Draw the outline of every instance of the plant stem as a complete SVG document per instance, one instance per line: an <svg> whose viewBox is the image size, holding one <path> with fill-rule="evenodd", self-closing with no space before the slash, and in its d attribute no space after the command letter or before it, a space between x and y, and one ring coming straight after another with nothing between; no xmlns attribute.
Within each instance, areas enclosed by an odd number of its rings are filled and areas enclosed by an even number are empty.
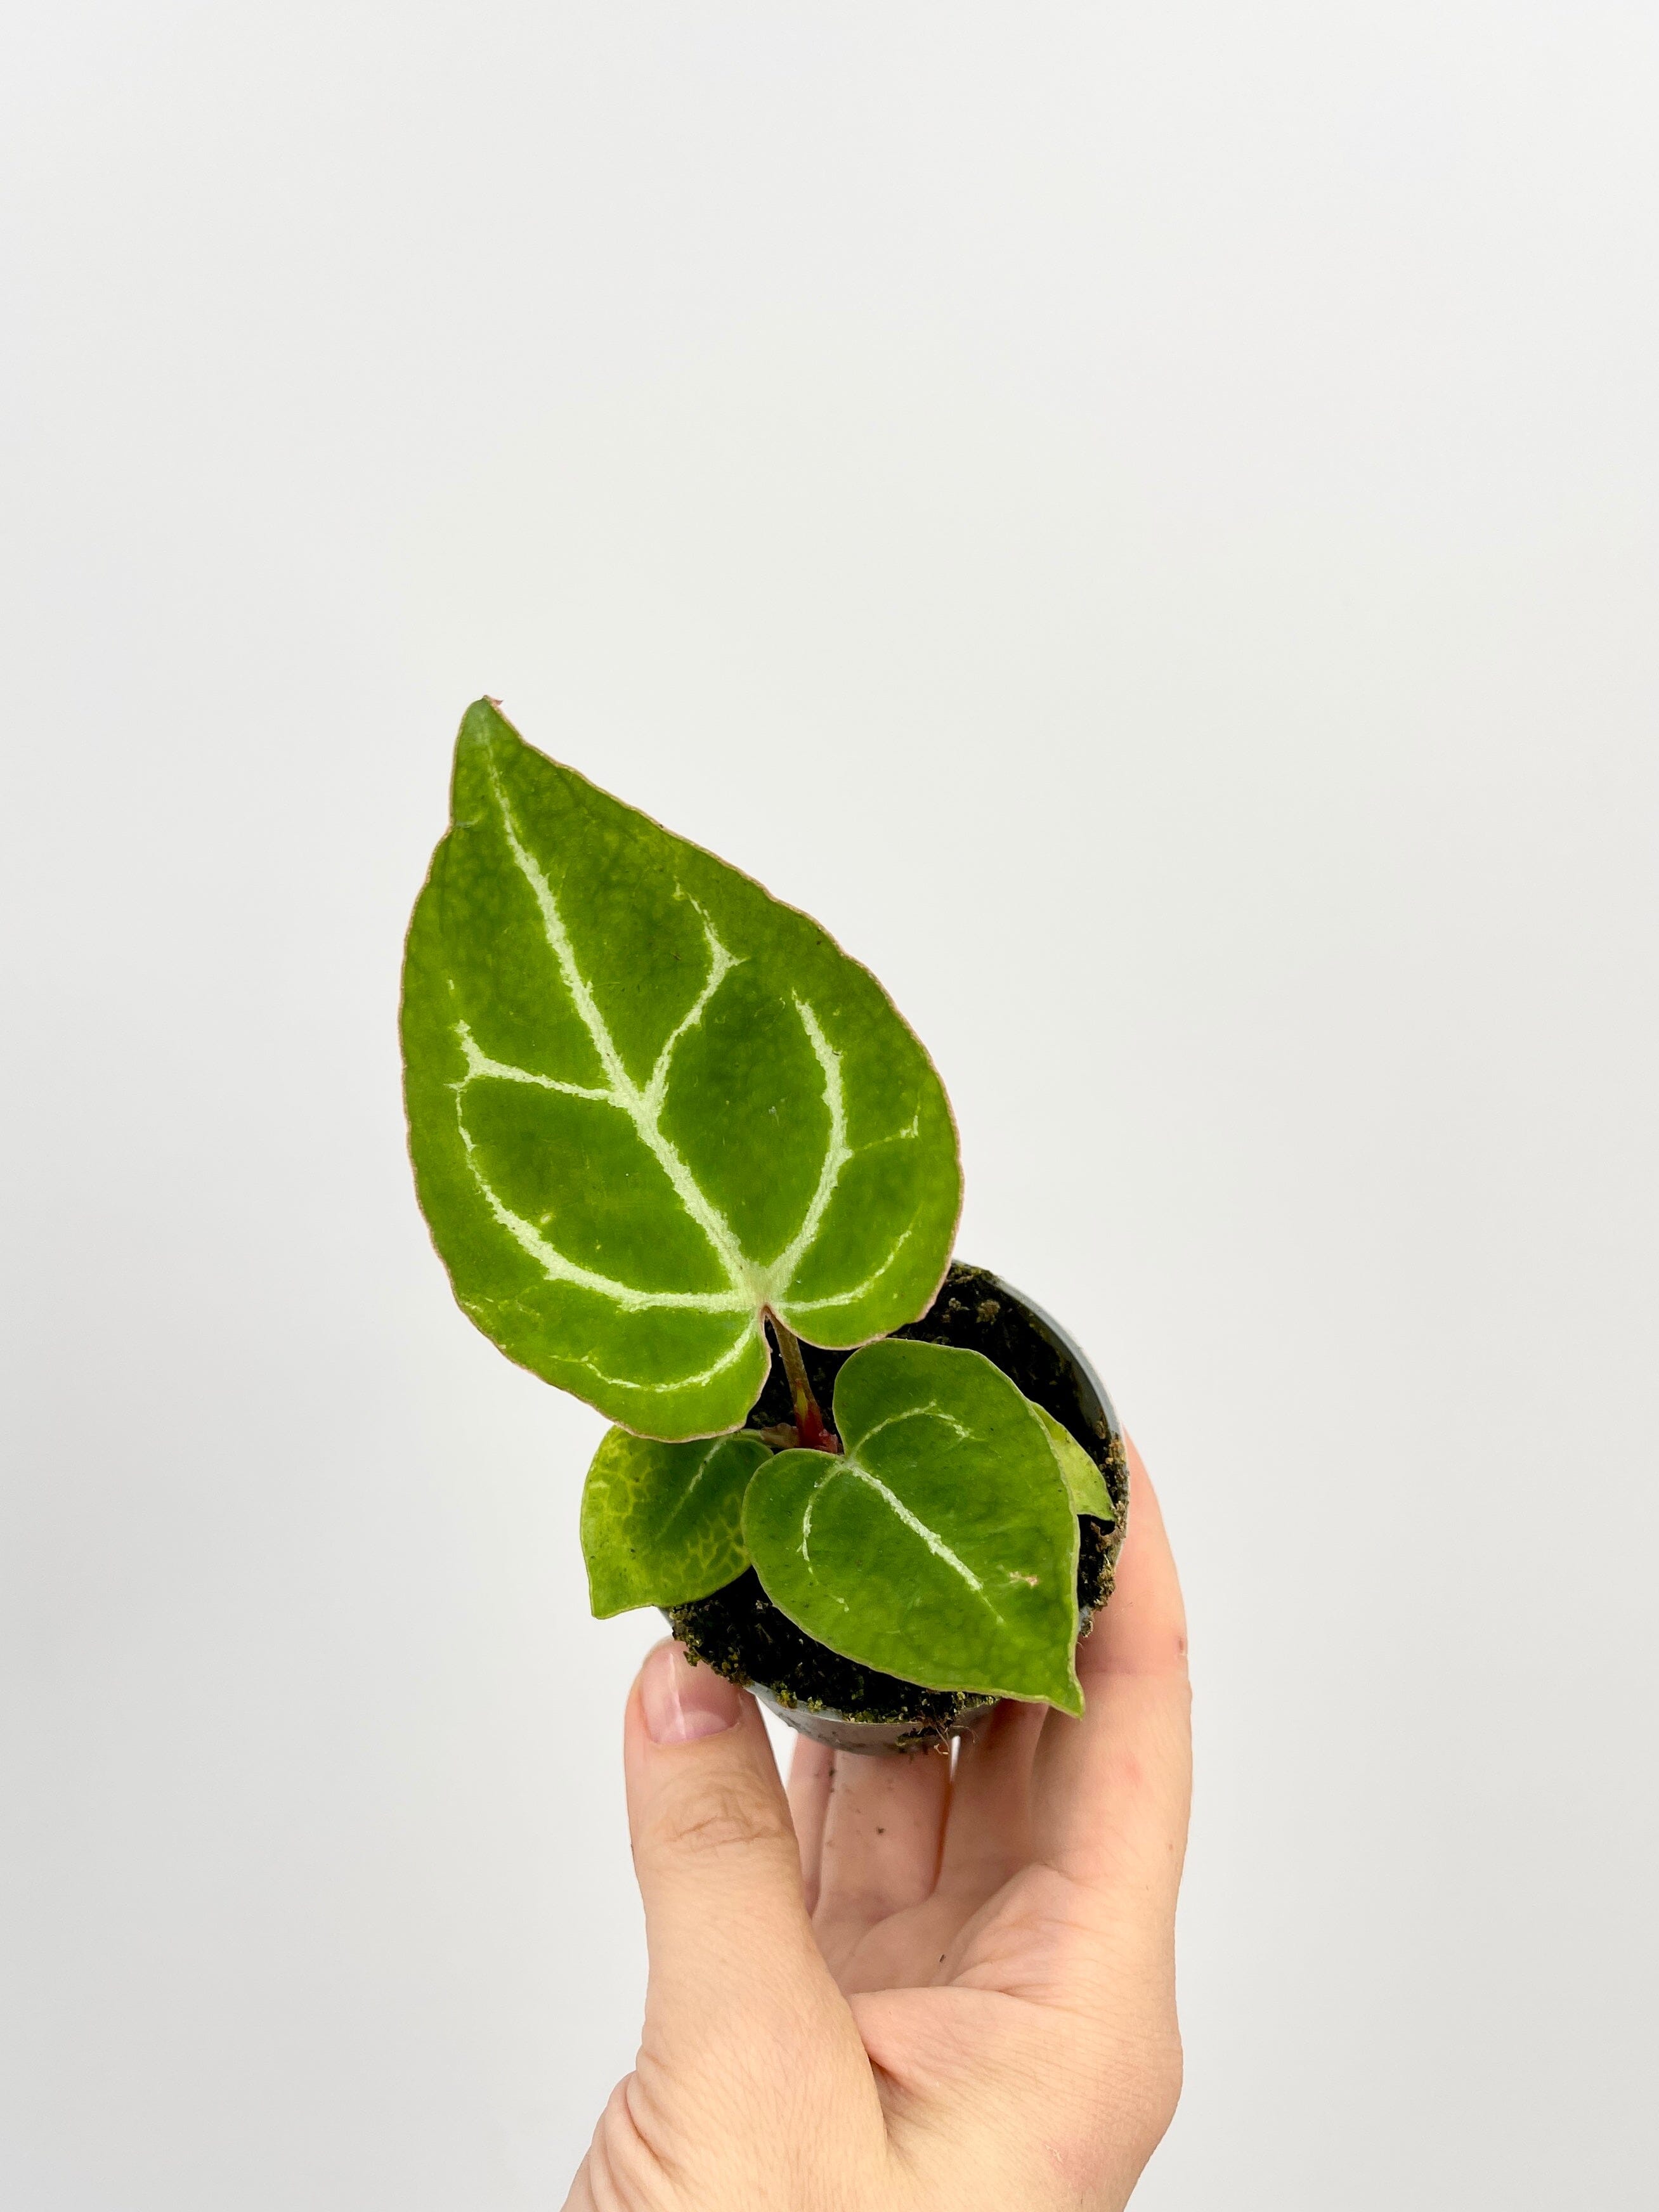
<svg viewBox="0 0 1659 2212"><path fill-rule="evenodd" d="M790 1386L797 1432L802 1447L830 1452L839 1450L838 1443L824 1421L811 1389L798 1340L774 1312L768 1315Z"/></svg>

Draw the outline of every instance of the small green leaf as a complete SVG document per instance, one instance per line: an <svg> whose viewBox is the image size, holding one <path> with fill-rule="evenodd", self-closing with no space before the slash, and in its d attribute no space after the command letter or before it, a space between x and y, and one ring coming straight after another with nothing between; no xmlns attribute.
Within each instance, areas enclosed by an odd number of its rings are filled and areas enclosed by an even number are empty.
<svg viewBox="0 0 1659 2212"><path fill-rule="evenodd" d="M785 1449L757 1470L744 1502L743 1528L751 1559L768 1595L805 1632L842 1655L928 1687L1048 1701L1073 1714L1083 1709L1073 1664L1079 1528L1055 1452L1035 1407L990 1361L976 1352L891 1340L855 1352L836 1379L833 1415L844 1454Z"/></svg>
<svg viewBox="0 0 1659 2212"><path fill-rule="evenodd" d="M761 1316L769 1306L797 1335L827 1347L858 1344L900 1327L927 1310L946 1267L961 1196L955 1130L938 1073L877 982L811 921L740 873L536 752L486 700L468 710L457 744L450 832L439 846L411 921L404 969L403 1029L411 1150L421 1203L462 1307L507 1355L641 1434L679 1440L738 1427L761 1389L770 1360Z"/></svg>
<svg viewBox="0 0 1659 2212"><path fill-rule="evenodd" d="M593 1614L603 1619L638 1607L680 1605L709 1595L741 1575L749 1563L740 1527L743 1497L756 1468L769 1456L769 1446L750 1431L686 1443L669 1443L641 1438L613 1426L600 1443L586 1479L580 1510L580 1534Z"/></svg>
<svg viewBox="0 0 1659 2212"><path fill-rule="evenodd" d="M1041 1406L1033 1407L1048 1433L1075 1512L1097 1517L1109 1523L1115 1523L1116 1511L1102 1472L1063 1425Z"/></svg>

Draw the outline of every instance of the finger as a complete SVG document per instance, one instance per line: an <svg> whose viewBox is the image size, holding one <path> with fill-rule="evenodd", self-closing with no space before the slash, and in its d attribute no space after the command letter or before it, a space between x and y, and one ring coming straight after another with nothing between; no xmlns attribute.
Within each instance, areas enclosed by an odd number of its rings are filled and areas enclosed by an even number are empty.
<svg viewBox="0 0 1659 2212"><path fill-rule="evenodd" d="M938 1882L938 1893L971 1907L994 1894L1030 1857L1030 1784L1033 1759L1043 1724L1044 1707L1006 1700L961 1741L950 1800Z"/></svg>
<svg viewBox="0 0 1659 2212"><path fill-rule="evenodd" d="M650 1974L639 2077L715 2109L730 2106L733 2079L757 2053L767 2067L844 2068L848 2097L872 2094L856 2030L815 1945L805 1906L795 1837L765 1729L753 1699L666 1641L649 1654L629 1701L624 1736L629 1807L635 1866L645 1910Z"/></svg>
<svg viewBox="0 0 1659 2212"><path fill-rule="evenodd" d="M951 1775L948 1745L889 1756L837 1754L833 1768L823 1829L816 1923L821 1934L832 1931L841 1942L929 1897L934 1886Z"/></svg>
<svg viewBox="0 0 1659 2212"><path fill-rule="evenodd" d="M1139 1454L1128 1445L1131 1485L1127 1533L1111 1601L1092 1633L1078 1646L1078 1666L1086 1710L1079 1721L1054 1711L1046 1722L1033 1767L1033 1839L1036 1856L1079 1881L1152 1899L1171 1916L1184 1852L1190 1790L1189 1698L1184 1607L1158 1501Z"/></svg>
<svg viewBox="0 0 1659 2212"><path fill-rule="evenodd" d="M798 1844L805 1906L809 1914L816 1909L818 1899L821 1850L834 1759L830 1748L805 1735L797 1735L793 1750L787 1790L787 1801Z"/></svg>

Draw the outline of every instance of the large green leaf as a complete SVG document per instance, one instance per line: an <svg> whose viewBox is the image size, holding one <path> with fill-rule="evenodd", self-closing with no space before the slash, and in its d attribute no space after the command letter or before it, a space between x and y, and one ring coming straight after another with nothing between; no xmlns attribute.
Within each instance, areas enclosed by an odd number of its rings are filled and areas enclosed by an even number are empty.
<svg viewBox="0 0 1659 2212"><path fill-rule="evenodd" d="M638 1607L683 1605L709 1595L742 1574L749 1562L740 1526L744 1495L753 1473L770 1455L765 1442L749 1431L702 1441L669 1443L641 1437L613 1426L602 1440L586 1476L580 1510L580 1537L588 1574L592 1613L601 1619Z"/></svg>
<svg viewBox="0 0 1659 2212"><path fill-rule="evenodd" d="M758 1468L744 1501L743 1528L751 1560L768 1594L805 1631L843 1656L925 1686L1048 1701L1074 1714L1082 1705L1072 1657L1077 1631L1078 1522L1054 1447L1036 1409L990 1361L975 1352L893 1340L860 1350L839 1370L833 1406L843 1455L787 1449Z"/></svg>
<svg viewBox="0 0 1659 2212"><path fill-rule="evenodd" d="M402 1019L411 1146L420 1200L462 1307L508 1356L641 1433L672 1439L712 1435L738 1426L761 1389L770 1358L760 1317L769 1307L799 1335L829 1347L862 1343L924 1312L946 1267L961 1194L954 1126L936 1071L878 985L805 915L776 902L751 880L534 751L486 700L468 710L456 746L451 830L440 845L410 924Z"/></svg>

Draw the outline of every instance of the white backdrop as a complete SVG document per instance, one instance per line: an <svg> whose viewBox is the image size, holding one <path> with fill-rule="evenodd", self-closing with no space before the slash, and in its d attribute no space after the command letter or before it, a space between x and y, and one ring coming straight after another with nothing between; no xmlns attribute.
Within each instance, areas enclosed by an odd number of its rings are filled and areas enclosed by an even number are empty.
<svg viewBox="0 0 1659 2212"><path fill-rule="evenodd" d="M529 737L803 903L883 976L939 1060L961 1118L969 1190L961 1244L1059 1313L1092 1350L1161 1482L1193 1612L1201 1768L1182 1952L1188 2095L1137 2202L1151 2212L1635 2212L1653 2190L1656 927L1659 21L1646 0L1111 0L696 1L13 0L0 34L6 287L3 889L8 1456L0 1528L0 2201L23 2212L475 2212L555 2205L636 2028L642 1954L618 1797L617 1714L649 1623L586 1619L574 1508L599 1419L505 1364L455 1311L411 1202L392 1029L402 923L444 817L447 745L467 700L496 692Z"/></svg>

